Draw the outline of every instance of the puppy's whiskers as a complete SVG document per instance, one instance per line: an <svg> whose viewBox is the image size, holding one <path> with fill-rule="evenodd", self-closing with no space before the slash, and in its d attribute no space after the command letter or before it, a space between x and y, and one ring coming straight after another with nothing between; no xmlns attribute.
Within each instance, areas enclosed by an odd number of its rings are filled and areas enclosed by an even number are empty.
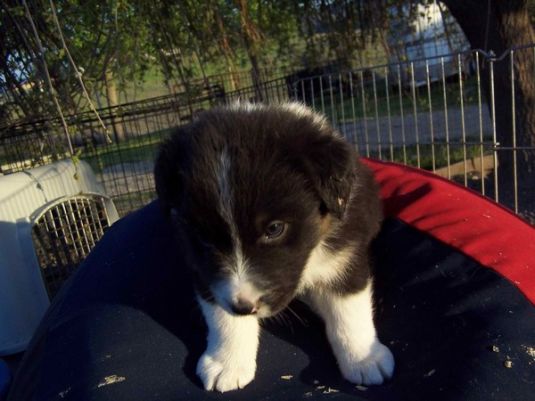
<svg viewBox="0 0 535 401"><path fill-rule="evenodd" d="M301 317L289 306L287 308L288 312L289 312L294 316L296 320L304 326L306 326L308 325L306 321Z"/></svg>
<svg viewBox="0 0 535 401"><path fill-rule="evenodd" d="M266 317L261 319L262 322L266 322L269 324L270 322L274 322L279 325L284 326L288 326L288 322L285 318L282 311L276 314L268 317Z"/></svg>
<svg viewBox="0 0 535 401"><path fill-rule="evenodd" d="M293 327L291 319L287 317L286 310L284 310L279 313L281 321L283 322L284 326L285 326L291 329L292 333L293 331Z"/></svg>

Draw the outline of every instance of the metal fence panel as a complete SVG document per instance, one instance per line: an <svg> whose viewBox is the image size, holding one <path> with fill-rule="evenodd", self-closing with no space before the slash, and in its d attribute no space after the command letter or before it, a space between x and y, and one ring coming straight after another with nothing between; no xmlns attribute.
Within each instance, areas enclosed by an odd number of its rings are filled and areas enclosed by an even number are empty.
<svg viewBox="0 0 535 401"><path fill-rule="evenodd" d="M517 115L517 99L518 75L513 64L519 51L535 51L535 46L522 46L499 57L479 51L474 51L346 71L332 71L314 76L298 77L294 74L230 92L220 91L202 94L195 99L185 99L179 95L157 98L101 110L101 116L110 131L112 143L107 143L105 134L94 117L87 113L69 117L68 122L76 130L72 140L80 158L89 162L109 195L113 198L121 216L152 200L155 196L152 172L154 159L159 143L176 128L190 121L201 111L220 104L242 101L272 103L299 101L326 115L332 123L356 148L361 155L398 162L426 169L466 186L503 203L529 218L534 218L534 189L518 178L518 152L525 149L535 153L535 147L528 145L517 146L517 118L511 118L510 145L499 144L496 116L495 72L506 64L511 93L498 95L511 97L511 116ZM0 170L5 174L68 156L64 139L54 118L0 129ZM513 183L511 195L499 191L501 168L498 163L504 154L510 154L513 161L512 176L506 178Z"/></svg>

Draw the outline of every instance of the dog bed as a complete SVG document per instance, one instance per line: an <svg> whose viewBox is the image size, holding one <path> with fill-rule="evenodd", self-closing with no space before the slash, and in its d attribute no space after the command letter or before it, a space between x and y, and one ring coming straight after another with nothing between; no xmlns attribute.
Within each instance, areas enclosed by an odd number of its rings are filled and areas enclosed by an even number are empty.
<svg viewBox="0 0 535 401"><path fill-rule="evenodd" d="M286 313L283 318L266 321L261 337L256 379L242 390L222 394L204 391L195 375L195 365L205 346L205 327L191 288L181 269L181 249L173 242L170 228L161 215L158 203L154 202L114 224L101 241L55 299L24 357L7 399L14 401L37 400L313 400L317 399L358 400L520 400L532 398L535 382L535 229L508 211L479 195L426 172L390 163L366 160L380 184L387 217L374 246L376 322L379 338L391 348L396 359L394 379L381 386L369 387L356 386L342 379L326 338L321 321L298 301L291 306L295 314Z"/></svg>
<svg viewBox="0 0 535 401"><path fill-rule="evenodd" d="M0 359L0 400L2 400L6 395L11 378L11 373L7 364L7 363Z"/></svg>

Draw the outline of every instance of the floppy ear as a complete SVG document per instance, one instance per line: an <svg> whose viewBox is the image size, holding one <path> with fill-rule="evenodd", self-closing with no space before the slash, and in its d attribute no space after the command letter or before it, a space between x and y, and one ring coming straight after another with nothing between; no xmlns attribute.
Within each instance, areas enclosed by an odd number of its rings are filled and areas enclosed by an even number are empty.
<svg viewBox="0 0 535 401"><path fill-rule="evenodd" d="M170 214L171 210L180 207L183 182L181 178L181 174L187 160L186 143L186 132L180 128L168 139L161 144L156 160L154 170L155 183L157 195L166 214Z"/></svg>
<svg viewBox="0 0 535 401"><path fill-rule="evenodd" d="M300 162L304 167L305 171L322 201L324 208L338 218L342 218L349 200L351 189L355 176L355 171L356 156L355 152L350 144L341 138L331 135L313 135L309 136L310 140L306 142L301 150Z"/></svg>

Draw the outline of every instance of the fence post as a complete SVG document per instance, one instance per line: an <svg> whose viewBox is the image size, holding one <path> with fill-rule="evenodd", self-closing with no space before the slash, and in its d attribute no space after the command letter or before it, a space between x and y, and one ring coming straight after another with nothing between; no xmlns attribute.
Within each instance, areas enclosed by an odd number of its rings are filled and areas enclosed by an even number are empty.
<svg viewBox="0 0 535 401"><path fill-rule="evenodd" d="M487 59L489 62L489 70L490 92L491 119L492 123L493 146L494 168L494 197L496 202L499 202L498 173L498 146L501 145L497 141L495 102L494 72L494 64L496 60L495 53L491 50Z"/></svg>

